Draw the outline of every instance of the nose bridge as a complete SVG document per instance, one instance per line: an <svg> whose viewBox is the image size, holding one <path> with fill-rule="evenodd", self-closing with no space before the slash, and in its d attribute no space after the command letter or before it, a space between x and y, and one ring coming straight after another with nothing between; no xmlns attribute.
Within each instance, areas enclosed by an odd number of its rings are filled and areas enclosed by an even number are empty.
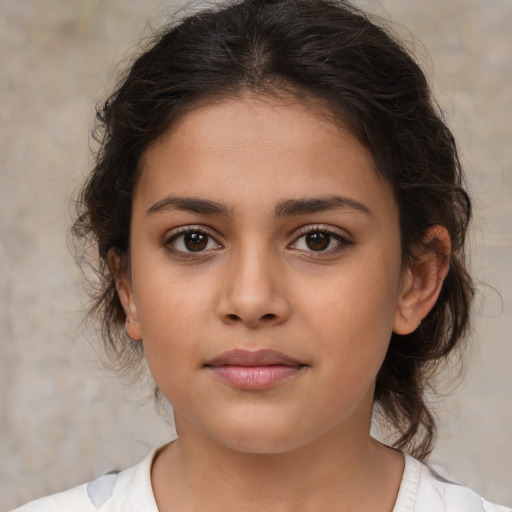
<svg viewBox="0 0 512 512"><path fill-rule="evenodd" d="M282 272L278 255L263 242L255 240L249 240L233 251L227 263L225 279L221 296L219 302L219 315L225 321L234 322L241 322L251 327L255 327L261 323L279 323L287 319L289 306L283 290L282 282L279 278Z"/></svg>

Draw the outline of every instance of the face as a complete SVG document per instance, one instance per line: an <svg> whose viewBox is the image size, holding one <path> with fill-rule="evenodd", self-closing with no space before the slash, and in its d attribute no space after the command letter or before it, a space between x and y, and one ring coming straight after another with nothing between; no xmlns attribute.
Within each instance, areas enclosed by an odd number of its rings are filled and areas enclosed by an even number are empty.
<svg viewBox="0 0 512 512"><path fill-rule="evenodd" d="M173 406L178 433L191 431L239 451L277 453L303 446L332 433L363 432L368 435L375 380L397 318L403 293L398 211L390 185L378 173L368 152L347 132L299 101L249 96L221 101L189 112L144 155L141 179L134 194L131 233L130 275L117 284L128 317L127 330L132 337L143 339L145 356L158 387Z"/></svg>

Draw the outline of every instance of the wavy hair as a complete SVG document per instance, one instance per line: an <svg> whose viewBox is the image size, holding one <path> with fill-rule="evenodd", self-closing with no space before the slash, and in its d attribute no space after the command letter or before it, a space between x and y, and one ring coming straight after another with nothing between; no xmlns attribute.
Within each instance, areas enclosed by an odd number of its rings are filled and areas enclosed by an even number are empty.
<svg viewBox="0 0 512 512"><path fill-rule="evenodd" d="M78 215L72 231L84 255L92 243L99 257L90 313L100 322L104 339L118 367L133 368L142 357L140 345L128 339L123 327L125 315L116 292L114 279L108 268L108 253L113 250L128 262L131 199L141 171L140 164L144 151L171 127L178 117L200 101L251 91L258 94L301 94L320 101L370 151L376 166L393 187L399 209L403 261L406 266L414 256L413 251L429 227L442 224L449 232L452 246L449 272L437 302L417 331L403 337L394 333L376 383L375 404L396 432L394 446L424 459L432 449L436 424L425 395L430 388L437 365L460 346L468 325L473 286L465 264L464 242L472 211L454 139L432 99L425 75L401 43L348 2L329 0L245 0L226 3L186 17L160 31L124 74L112 95L98 109L95 137L99 144L93 169L78 199Z"/></svg>

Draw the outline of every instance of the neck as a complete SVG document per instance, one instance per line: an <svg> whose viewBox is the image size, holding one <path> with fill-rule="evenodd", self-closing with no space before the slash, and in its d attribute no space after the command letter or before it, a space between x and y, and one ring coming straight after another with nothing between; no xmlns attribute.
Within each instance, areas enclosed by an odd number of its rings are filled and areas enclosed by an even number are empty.
<svg viewBox="0 0 512 512"><path fill-rule="evenodd" d="M403 457L398 453L382 445L370 437L369 430L346 432L332 431L299 448L276 454L247 453L225 446L195 430L191 425L185 425L178 440L164 448L155 461L152 472L153 487L159 510L165 512L172 510L208 511L221 510L228 512L243 510L247 512L266 510L270 512L350 511L392 512L403 470Z"/></svg>

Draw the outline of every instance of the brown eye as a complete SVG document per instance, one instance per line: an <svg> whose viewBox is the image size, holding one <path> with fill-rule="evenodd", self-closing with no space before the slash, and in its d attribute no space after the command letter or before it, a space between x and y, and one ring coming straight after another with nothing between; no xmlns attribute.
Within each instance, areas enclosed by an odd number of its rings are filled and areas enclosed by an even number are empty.
<svg viewBox="0 0 512 512"><path fill-rule="evenodd" d="M350 239L332 230L314 227L310 229L304 228L303 234L296 239L294 241L289 247L295 250L306 252L323 254L327 255L331 255L341 251L354 244Z"/></svg>
<svg viewBox="0 0 512 512"><path fill-rule="evenodd" d="M307 246L310 250L317 251L322 251L328 248L330 244L331 240L331 236L329 234L320 232L316 232L314 233L310 233L305 236L305 242Z"/></svg>
<svg viewBox="0 0 512 512"><path fill-rule="evenodd" d="M220 245L206 232L195 230L189 230L173 235L165 244L176 253L198 253L220 248Z"/></svg>
<svg viewBox="0 0 512 512"><path fill-rule="evenodd" d="M208 235L201 233L186 233L183 237L183 242L187 250L194 252L200 251L204 250L207 246L208 242Z"/></svg>

